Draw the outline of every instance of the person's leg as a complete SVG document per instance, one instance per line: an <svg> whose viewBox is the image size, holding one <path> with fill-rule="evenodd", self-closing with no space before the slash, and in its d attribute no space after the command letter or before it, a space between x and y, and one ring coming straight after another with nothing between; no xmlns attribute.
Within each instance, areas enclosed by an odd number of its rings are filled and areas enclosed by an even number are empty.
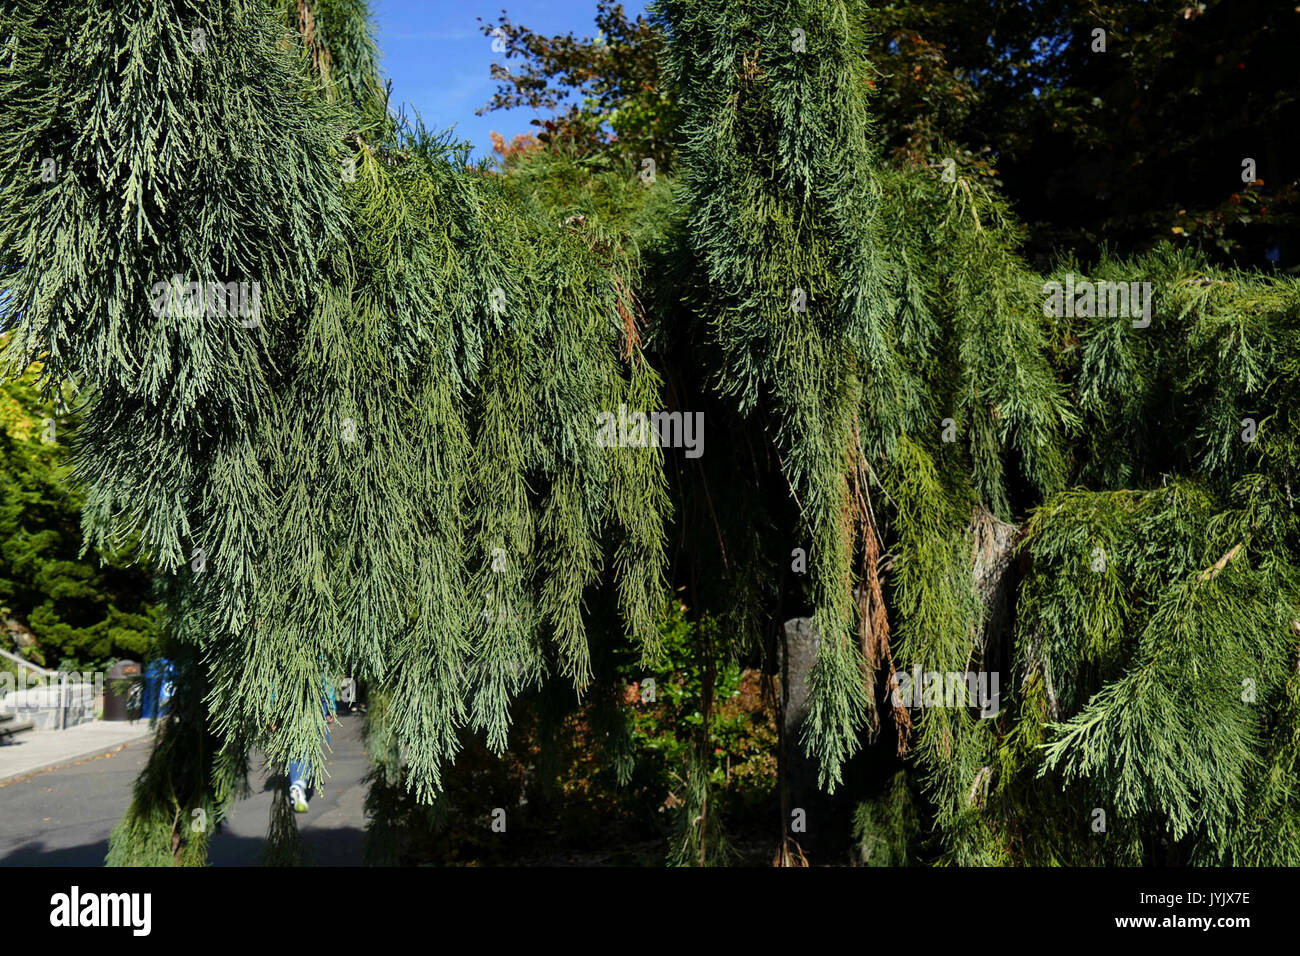
<svg viewBox="0 0 1300 956"><path fill-rule="evenodd" d="M307 791L307 781L310 776L311 770L310 762L305 760L295 760L290 762L289 769L289 796L296 812L306 812L308 808Z"/></svg>
<svg viewBox="0 0 1300 956"><path fill-rule="evenodd" d="M311 775L311 765L310 760L291 760L289 767L289 795L296 811L301 813L308 811L308 782ZM330 725L333 720L333 716L327 712L327 718L325 742L327 747L330 740Z"/></svg>

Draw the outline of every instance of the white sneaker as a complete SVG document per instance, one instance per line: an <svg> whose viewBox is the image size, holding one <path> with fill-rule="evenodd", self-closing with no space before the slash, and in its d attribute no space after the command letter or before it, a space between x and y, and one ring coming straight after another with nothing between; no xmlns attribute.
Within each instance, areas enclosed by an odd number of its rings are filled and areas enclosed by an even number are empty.
<svg viewBox="0 0 1300 956"><path fill-rule="evenodd" d="M295 812L300 813L304 813L308 812L309 806L305 790L301 785L295 784L290 787L289 794Z"/></svg>

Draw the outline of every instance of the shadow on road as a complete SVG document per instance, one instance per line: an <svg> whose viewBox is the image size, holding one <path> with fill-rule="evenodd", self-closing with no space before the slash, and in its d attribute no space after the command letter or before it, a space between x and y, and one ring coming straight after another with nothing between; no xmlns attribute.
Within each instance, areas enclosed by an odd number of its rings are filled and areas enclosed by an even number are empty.
<svg viewBox="0 0 1300 956"><path fill-rule="evenodd" d="M96 867L104 865L109 834L127 808L133 782L147 760L150 742L142 741L114 754L18 780L0 789L0 866L53 866ZM355 866L363 863L365 828L365 776L369 768L360 734L361 717L341 714L332 737L332 750L325 762L329 778L312 798L309 813L294 816L303 846L303 864L310 866ZM237 802L210 841L209 861L212 866L262 866L272 806L285 786L283 770L272 770L255 758L250 775L251 796Z"/></svg>

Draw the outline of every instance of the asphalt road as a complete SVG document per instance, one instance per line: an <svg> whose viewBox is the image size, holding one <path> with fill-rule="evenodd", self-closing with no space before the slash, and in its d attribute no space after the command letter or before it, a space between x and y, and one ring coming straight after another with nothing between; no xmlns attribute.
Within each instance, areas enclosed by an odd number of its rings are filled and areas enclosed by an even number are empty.
<svg viewBox="0 0 1300 956"><path fill-rule="evenodd" d="M107 850L108 835L128 806L132 784L147 760L151 740L127 744L122 750L23 778L0 787L0 866L102 866ZM308 865L361 865L363 852L365 787L363 781L368 769L358 716L340 715L331 739L333 752L325 763L330 776L321 791L312 796L310 812L296 817ZM254 795L235 804L223 827L211 839L209 862L215 866L253 866L261 864L274 793L285 784L283 772L269 773L255 757L250 782Z"/></svg>

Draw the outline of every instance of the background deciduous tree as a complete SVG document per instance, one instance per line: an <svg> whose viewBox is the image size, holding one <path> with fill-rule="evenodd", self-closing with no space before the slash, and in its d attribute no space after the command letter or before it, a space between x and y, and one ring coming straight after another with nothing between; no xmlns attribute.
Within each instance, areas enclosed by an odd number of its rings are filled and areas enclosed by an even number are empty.
<svg viewBox="0 0 1300 956"><path fill-rule="evenodd" d="M871 9L873 116L886 156L894 163L937 164L951 156L971 175L1003 190L1027 226L1026 253L1042 269L1062 247L1093 259L1103 244L1123 252L1145 251L1163 238L1204 251L1219 260L1266 268L1272 263L1293 271L1300 261L1295 235L1300 162L1300 117L1291 59L1300 42L1300 15L1289 5L1265 0L1168 0L1139 4L1093 0L988 0L941 2L898 0ZM499 25L508 43L497 92L486 109L558 108L554 132L581 139L594 149L660 156L670 134L653 137L632 131L613 143L604 124L622 115L655 117L669 134L677 116L657 68L662 41L642 18L630 22L617 4L601 4L597 38L544 37L503 17ZM1256 160L1258 183L1242 182L1242 161Z"/></svg>

